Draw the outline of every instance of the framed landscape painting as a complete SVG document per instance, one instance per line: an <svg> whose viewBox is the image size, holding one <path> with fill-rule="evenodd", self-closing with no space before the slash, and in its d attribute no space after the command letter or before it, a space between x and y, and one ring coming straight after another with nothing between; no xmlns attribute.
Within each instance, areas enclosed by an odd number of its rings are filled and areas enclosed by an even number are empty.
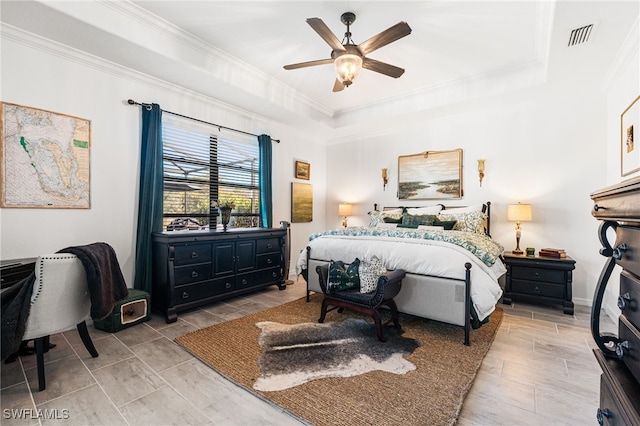
<svg viewBox="0 0 640 426"><path fill-rule="evenodd" d="M310 164L305 162L300 161L296 161L295 164L295 177L299 179L310 180Z"/></svg>
<svg viewBox="0 0 640 426"><path fill-rule="evenodd" d="M313 216L313 190L311 184L292 182L292 187L291 194L292 198L291 203L291 223L312 222Z"/></svg>
<svg viewBox="0 0 640 426"><path fill-rule="evenodd" d="M621 175L626 176L640 170L640 146L634 145L638 142L638 136L640 132L640 97L639 95L621 115Z"/></svg>
<svg viewBox="0 0 640 426"><path fill-rule="evenodd" d="M412 155L398 157L398 198L408 200L447 199L461 199L463 194L462 185L462 148L449 151L429 151Z"/></svg>

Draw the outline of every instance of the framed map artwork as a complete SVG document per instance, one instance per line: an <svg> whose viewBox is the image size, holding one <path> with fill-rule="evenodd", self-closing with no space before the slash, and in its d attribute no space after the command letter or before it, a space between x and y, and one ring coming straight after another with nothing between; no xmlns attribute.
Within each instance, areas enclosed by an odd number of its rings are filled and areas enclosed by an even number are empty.
<svg viewBox="0 0 640 426"><path fill-rule="evenodd" d="M90 163L91 129L89 120L45 110L8 103L0 102L0 164L2 181L0 207L19 208L90 208Z"/></svg>

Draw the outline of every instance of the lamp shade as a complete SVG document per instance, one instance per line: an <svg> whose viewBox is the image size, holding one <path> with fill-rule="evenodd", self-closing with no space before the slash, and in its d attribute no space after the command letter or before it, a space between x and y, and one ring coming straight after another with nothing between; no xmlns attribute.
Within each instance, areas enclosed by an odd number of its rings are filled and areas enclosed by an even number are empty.
<svg viewBox="0 0 640 426"><path fill-rule="evenodd" d="M530 204L523 204L520 203L516 204L508 205L507 218L510 221L518 221L516 222L531 221L532 219L532 210Z"/></svg>
<svg viewBox="0 0 640 426"><path fill-rule="evenodd" d="M347 203L341 203L340 205L339 203L338 215L341 216L351 216L352 214L352 205Z"/></svg>
<svg viewBox="0 0 640 426"><path fill-rule="evenodd" d="M363 60L360 56L348 53L341 55L334 60L335 71L337 79L346 86L349 86L359 75L362 69Z"/></svg>

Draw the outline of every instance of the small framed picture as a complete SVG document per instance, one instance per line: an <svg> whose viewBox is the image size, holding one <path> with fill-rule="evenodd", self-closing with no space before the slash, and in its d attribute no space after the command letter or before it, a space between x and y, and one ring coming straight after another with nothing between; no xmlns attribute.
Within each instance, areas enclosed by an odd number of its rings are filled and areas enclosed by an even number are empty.
<svg viewBox="0 0 640 426"><path fill-rule="evenodd" d="M296 161L295 164L295 177L298 179L302 179L309 180L310 178L310 164L305 162L300 161Z"/></svg>
<svg viewBox="0 0 640 426"><path fill-rule="evenodd" d="M621 175L626 176L640 170L640 146L635 146L636 141L640 143L638 139L640 131L640 97L639 95L621 115Z"/></svg>

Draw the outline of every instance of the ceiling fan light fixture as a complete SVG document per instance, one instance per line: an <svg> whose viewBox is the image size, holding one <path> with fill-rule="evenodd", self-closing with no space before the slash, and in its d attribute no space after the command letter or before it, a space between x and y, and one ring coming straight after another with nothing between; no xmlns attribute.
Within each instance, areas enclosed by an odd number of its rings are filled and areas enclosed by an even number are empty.
<svg viewBox="0 0 640 426"><path fill-rule="evenodd" d="M335 70L337 79L346 87L348 86L359 76L362 69L363 61L362 57L355 54L348 53L338 56L334 61Z"/></svg>

